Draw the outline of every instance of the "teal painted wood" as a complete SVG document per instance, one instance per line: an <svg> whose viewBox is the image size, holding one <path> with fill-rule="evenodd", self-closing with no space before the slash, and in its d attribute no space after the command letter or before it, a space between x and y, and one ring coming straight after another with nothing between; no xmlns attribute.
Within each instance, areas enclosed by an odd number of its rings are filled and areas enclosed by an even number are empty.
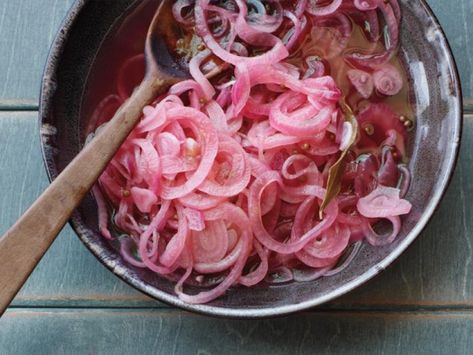
<svg viewBox="0 0 473 355"><path fill-rule="evenodd" d="M76 236L69 225L64 230L48 252L25 286L19 297L20 304L70 304L78 300L89 300L93 303L99 301L104 303L125 301L132 297L134 302L146 300L145 296L133 291L129 286L118 280L89 253ZM0 171L2 171L0 189L0 236L9 227L46 187L48 183L39 148L39 136L36 122L37 112L0 112Z"/></svg>
<svg viewBox="0 0 473 355"><path fill-rule="evenodd" d="M10 310L0 321L0 346L3 354L114 354L221 354L333 354L470 354L473 346L473 315L469 312L405 313L351 312L319 312L263 321L246 321L214 319L171 310L106 310L102 309L84 310Z"/></svg>
<svg viewBox="0 0 473 355"><path fill-rule="evenodd" d="M21 0L9 1L5 0L0 2L0 105L9 109L25 107L37 107L41 76L48 51L58 28L73 0ZM473 98L473 48L471 44L473 40L473 25L470 20L473 14L473 2L469 0L428 0L443 26L453 48L459 67L462 79L465 98Z"/></svg>
<svg viewBox="0 0 473 355"><path fill-rule="evenodd" d="M473 87L473 24L471 20L473 15L473 1L469 0L457 0L453 1L437 0L426 0L438 18L446 34L453 51L461 77L463 92L468 109L472 109Z"/></svg>
<svg viewBox="0 0 473 355"><path fill-rule="evenodd" d="M40 82L43 68L49 48L62 20L74 0L19 0L11 1L5 0L0 2L0 35L0 100L22 100L29 104L34 103L36 107L40 86Z"/></svg>
<svg viewBox="0 0 473 355"><path fill-rule="evenodd" d="M427 228L411 248L391 267L366 285L321 308L332 309L329 313L318 310L282 319L259 321L234 321L206 318L171 309L135 291L106 270L82 245L69 226L65 228L14 302L12 307L0 321L0 354L54 354L99 353L104 354L157 353L169 354L270 353L276 354L357 353L469 354L473 345L473 281L472 247L473 243L473 183L472 179L473 119L472 115L466 122L461 158L451 186L440 208ZM41 74L50 44L62 19L73 0L0 0L0 118L0 233L4 232L48 184L42 163L37 135L36 113ZM428 0L445 30L455 53L462 79L465 97L473 99L473 77L472 28L473 0ZM473 113L473 100L466 100L466 107ZM49 310L37 307L55 307Z"/></svg>
<svg viewBox="0 0 473 355"><path fill-rule="evenodd" d="M472 255L473 233L473 210L469 201L473 201L473 163L471 153L473 149L473 116L466 116L461 158L454 179L440 207L427 228L409 250L392 266L366 285L324 307L357 309L373 307L386 308L407 308L448 306L453 307L473 307L473 270ZM44 258L14 302L14 306L51 306L60 307L76 306L165 307L159 303L149 299L128 286L103 267L79 241L68 225ZM35 112L0 112L0 169L2 176L0 187L0 233L6 230L46 186L47 181L40 155Z"/></svg>

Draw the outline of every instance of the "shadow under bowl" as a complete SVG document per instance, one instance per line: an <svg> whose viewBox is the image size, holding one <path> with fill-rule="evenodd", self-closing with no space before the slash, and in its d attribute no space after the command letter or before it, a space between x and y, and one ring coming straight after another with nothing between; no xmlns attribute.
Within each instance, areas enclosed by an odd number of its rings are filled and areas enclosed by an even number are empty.
<svg viewBox="0 0 473 355"><path fill-rule="evenodd" d="M331 300L359 286L386 268L408 247L424 228L440 201L451 178L458 154L462 124L462 101L460 84L454 60L441 27L425 1L400 0L403 12L401 28L401 45L399 54L407 69L415 108L417 123L409 142L410 161L409 168L412 173L412 182L407 198L413 205L412 212L404 218L402 229L398 237L392 244L381 247L373 247L365 243L351 264L341 273L311 282L282 284L277 286L239 287L232 288L222 297L206 305L192 305L182 302L173 292L174 283L149 271L134 267L123 260L118 251L117 244L103 239L98 230L97 207L92 195L88 195L72 217L71 223L80 239L101 262L120 278L144 293L159 300L184 309L210 315L243 318L257 318L287 314L309 308ZM55 130L41 129L41 140L44 159L50 179L54 179L81 149L84 125L81 121L81 105L89 74L104 40L111 30L137 1L133 0L77 0L69 12L54 42L45 68L40 103L40 127L55 127Z"/></svg>

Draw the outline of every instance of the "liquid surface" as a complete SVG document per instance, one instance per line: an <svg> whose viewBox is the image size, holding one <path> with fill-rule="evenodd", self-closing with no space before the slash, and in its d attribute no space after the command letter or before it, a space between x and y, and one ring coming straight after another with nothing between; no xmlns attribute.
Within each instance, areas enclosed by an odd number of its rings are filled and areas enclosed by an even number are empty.
<svg viewBox="0 0 473 355"><path fill-rule="evenodd" d="M188 65L192 79L177 83L143 110L143 117L112 160L94 188L99 214L99 228L103 236L111 240L118 234L121 256L131 264L177 280L175 292L182 300L192 303L206 303L221 295L232 285L252 286L266 282L310 281L342 272L352 261L362 240L378 246L394 242L402 223L400 216L408 214L412 206L404 197L409 186L410 173L405 165L407 132L414 126L405 71L396 53L399 13L395 14L397 0L380 3L381 11L361 11L350 1L339 2L329 16L316 14L326 3L311 8L302 1L299 10L291 3L266 0L227 0L219 3L200 0L195 7L179 0L187 10L172 12L182 28L165 40L180 65ZM90 74L82 111L85 135L91 134L108 121L121 104L129 97L144 75L143 44L155 2L145 1L125 17L110 34L99 54ZM217 285L211 291L189 294L183 291L183 283L202 286ZM209 81L204 76L213 63L224 64L223 72ZM373 229L379 221L388 221L391 229ZM371 29L365 20L375 28L386 26L388 35Z"/></svg>
<svg viewBox="0 0 473 355"><path fill-rule="evenodd" d="M156 2L152 0L143 0L142 3L118 21L107 37L98 53L88 78L81 111L81 122L88 124L83 129L83 139L96 128L95 123L89 122L96 107L106 97L113 94L118 94L116 88L120 70L126 61L144 53L144 44L149 25L157 8ZM308 30L309 32L297 46L287 61L301 68L306 67L305 58L312 56L318 58L324 58L324 62L329 69L328 73L333 77L346 97L346 101L355 112L364 108L368 102L360 96L347 79L347 71L355 67L343 58L343 54L348 53L368 51L375 52L384 50L380 42L373 43L368 40L365 29L369 25L350 19L353 27L348 43L345 48L339 50L341 37L340 32L332 28ZM410 101L408 79L405 68L408 64L402 62L398 56L394 56L389 62L400 70L404 84L398 95L388 96L375 94L370 98L369 102L383 102L387 104L396 112L415 122L414 103ZM199 37L182 28L182 38L176 42L173 53L179 61L188 63L192 56L198 52L202 42ZM144 77L144 58L135 63L126 80L130 88L138 85ZM321 49L331 47L331 51Z"/></svg>

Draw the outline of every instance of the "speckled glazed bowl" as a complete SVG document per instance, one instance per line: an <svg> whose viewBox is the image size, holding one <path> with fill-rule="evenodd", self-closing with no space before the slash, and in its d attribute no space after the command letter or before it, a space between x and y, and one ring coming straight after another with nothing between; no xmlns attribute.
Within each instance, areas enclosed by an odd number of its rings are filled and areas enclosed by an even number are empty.
<svg viewBox="0 0 473 355"><path fill-rule="evenodd" d="M461 135L462 101L460 85L453 57L441 28L426 3L421 0L400 0L403 10L400 56L408 69L412 89L412 99L416 106L417 126L410 138L409 150L411 158L410 169L413 175L412 184L407 197L413 203L413 210L404 220L402 230L395 242L387 246L375 248L365 244L349 267L339 274L312 282L246 288L238 287L230 289L225 296L205 305L189 305L178 299L173 292L173 283L148 271L133 267L123 260L117 250L117 245L102 238L98 232L97 211L96 204L91 194L84 200L71 219L71 223L81 240L100 261L120 278L144 293L169 304L200 313L229 317L251 318L281 315L309 308L328 301L349 291L362 284L383 270L397 258L422 231L444 194L455 166ZM110 30L129 8L142 0L77 0L68 14L54 43L45 69L40 104L40 127L55 127L56 130L42 129L41 139L45 163L51 180L69 163L81 147L84 123L81 119L81 104L89 72L99 49Z"/></svg>

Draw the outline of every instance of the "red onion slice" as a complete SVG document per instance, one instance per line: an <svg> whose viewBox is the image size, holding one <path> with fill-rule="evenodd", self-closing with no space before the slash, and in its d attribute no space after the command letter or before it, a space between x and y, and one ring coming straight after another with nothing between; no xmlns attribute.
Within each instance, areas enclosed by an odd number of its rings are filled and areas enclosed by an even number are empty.
<svg viewBox="0 0 473 355"><path fill-rule="evenodd" d="M366 222L362 224L362 230L366 239L371 245L376 246L381 246L389 244L393 242L398 234L400 230L401 226L401 222L399 216L390 216L385 218L392 223L392 231L384 235L380 235L375 232L370 224Z"/></svg>
<svg viewBox="0 0 473 355"><path fill-rule="evenodd" d="M216 262L222 259L227 251L228 239L227 229L223 221L208 221L204 229L200 231L195 231L191 232L192 248L192 253L195 263L209 263Z"/></svg>
<svg viewBox="0 0 473 355"><path fill-rule="evenodd" d="M400 189L379 185L377 188L368 195L360 199L357 204L357 210L364 216L370 218L384 218L406 214L410 212L412 206L409 202L400 198Z"/></svg>
<svg viewBox="0 0 473 355"><path fill-rule="evenodd" d="M143 213L149 213L156 204L158 200L157 196L150 190L137 187L132 187L130 191L133 201L139 210Z"/></svg>
<svg viewBox="0 0 473 355"><path fill-rule="evenodd" d="M386 64L376 70L373 74L373 79L374 85L378 91L382 94L390 96L396 95L402 88L403 84L403 80L401 75L398 69L392 65Z"/></svg>
<svg viewBox="0 0 473 355"><path fill-rule="evenodd" d="M347 248L350 237L350 232L349 228L341 226L336 225L320 235L320 236L310 243L305 246L304 251L310 255L320 259L328 259L338 257Z"/></svg>
<svg viewBox="0 0 473 355"><path fill-rule="evenodd" d="M329 4L323 6L319 6L320 1L318 0L308 0L306 11L315 16L327 16L332 14L336 12L342 3L343 0L330 0Z"/></svg>
<svg viewBox="0 0 473 355"><path fill-rule="evenodd" d="M374 88L373 77L368 73L364 71L355 69L352 69L347 72L347 75L350 81L360 94L364 98L368 98L372 95Z"/></svg>
<svg viewBox="0 0 473 355"><path fill-rule="evenodd" d="M389 61L394 55L399 43L399 19L397 19L392 7L389 3L387 4L382 0L377 0L378 7L383 14L388 29L389 37L385 52L380 54L366 54L356 53L348 55L348 58L357 65L362 66L375 66L383 64ZM372 10L372 6L369 6L368 10Z"/></svg>
<svg viewBox="0 0 473 355"><path fill-rule="evenodd" d="M130 264L176 280L175 293L186 303L207 303L224 294L233 285L253 286L265 280L270 283L311 280L340 273L352 262L360 243L350 244L365 239L373 245L383 245L396 239L401 225L400 215L410 212L411 204L400 197L406 193L410 177L408 169L398 163L405 157L406 121L391 109L385 96L398 94L403 84L402 75L394 65L385 63L394 55L398 40L400 9L396 0L322 0L300 0L293 2L273 0L233 0L222 2L206 0L177 0L172 10L186 32L194 28L206 46L189 63L192 79L177 83L143 110L143 117L116 154L93 189L98 209L98 229L110 240L108 202L114 210L112 218L117 227L127 233L119 238L121 256ZM319 210L327 191L329 169L347 147L353 128L346 124L338 102L343 94L335 82L348 79L352 86L343 92L357 114L359 138L346 153L346 168L342 172L340 193L332 199L319 219ZM129 74L143 69L141 56L129 59L120 70L115 94L106 97L97 108L89 127L90 140L131 93L135 84ZM384 15L389 35L385 53L347 55L353 67L347 67L342 55L361 22L369 26L366 46L377 49L380 32L378 14ZM224 62L224 72L211 79L206 78L210 55ZM377 234L372 225L385 218L394 226L384 235ZM199 294L187 294L184 289L187 283L210 287ZM309 52L303 47L306 39L316 43L321 52ZM359 97L373 101L360 110L366 102Z"/></svg>

